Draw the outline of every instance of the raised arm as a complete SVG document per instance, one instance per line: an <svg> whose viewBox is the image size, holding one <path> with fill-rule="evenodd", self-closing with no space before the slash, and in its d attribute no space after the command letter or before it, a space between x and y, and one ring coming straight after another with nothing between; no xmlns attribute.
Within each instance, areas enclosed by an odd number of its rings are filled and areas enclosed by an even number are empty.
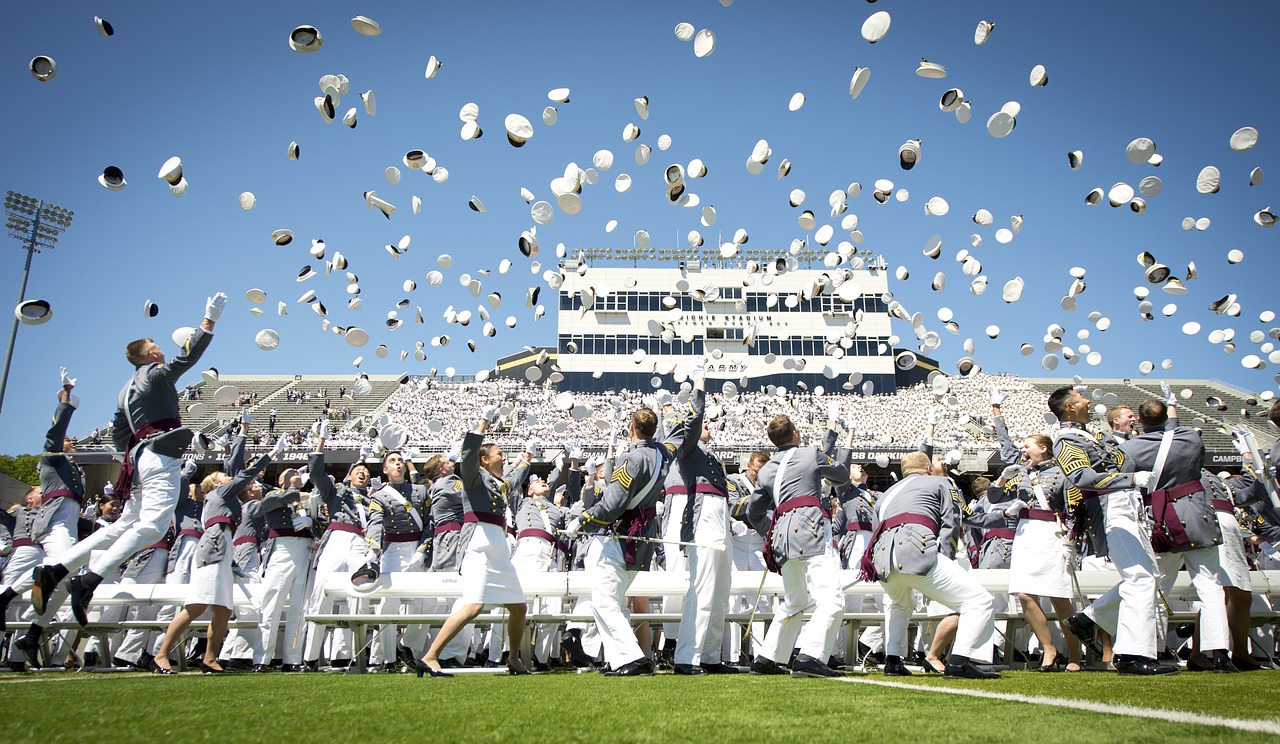
<svg viewBox="0 0 1280 744"><path fill-rule="evenodd" d="M220 319L228 297L223 292L219 292L207 299L204 318L202 322L185 344L181 353L172 360L157 367L159 373L170 385L174 385L183 374L197 363L211 341L215 324Z"/></svg>
<svg viewBox="0 0 1280 744"><path fill-rule="evenodd" d="M59 453L63 451L66 437L72 415L76 409L74 397L70 394L76 380L67 378L65 368L62 368L62 375L64 382L57 395L59 401L52 418L52 424L46 435L43 452L48 453ZM61 455L45 455L43 459L52 465L61 461Z"/></svg>

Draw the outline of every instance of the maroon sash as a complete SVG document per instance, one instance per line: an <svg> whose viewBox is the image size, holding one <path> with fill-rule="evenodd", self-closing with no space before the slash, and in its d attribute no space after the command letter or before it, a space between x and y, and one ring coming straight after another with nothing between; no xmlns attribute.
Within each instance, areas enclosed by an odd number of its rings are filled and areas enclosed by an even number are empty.
<svg viewBox="0 0 1280 744"><path fill-rule="evenodd" d="M1036 521L1056 522L1059 516L1058 512L1051 510L1047 510L1036 508L1023 508L1018 514L1019 520L1028 519Z"/></svg>
<svg viewBox="0 0 1280 744"><path fill-rule="evenodd" d="M446 533L459 531L462 525L458 522L447 522L436 526L433 530L433 536L439 536Z"/></svg>
<svg viewBox="0 0 1280 744"><path fill-rule="evenodd" d="M776 573L781 573L780 563L773 554L772 540L777 522L783 515L798 508L811 507L816 507L820 509L824 517L830 519L830 513L824 503L817 496L809 495L808 496L792 497L779 504L775 510L765 537L763 555L767 570Z"/></svg>
<svg viewBox="0 0 1280 744"><path fill-rule="evenodd" d="M529 537L539 538L548 541L559 551L567 555L568 551L567 546L561 541L556 539L555 536L545 530L536 528L530 528L519 531L518 535L518 539L523 539Z"/></svg>
<svg viewBox="0 0 1280 744"><path fill-rule="evenodd" d="M464 523L474 523L481 522L491 524L506 530L506 519L501 515L489 513L467 512L464 516Z"/></svg>
<svg viewBox="0 0 1280 744"><path fill-rule="evenodd" d="M84 503L84 499L83 495L67 489L58 489L42 495L41 504L47 504L57 498L69 498L75 501L83 507Z"/></svg>
<svg viewBox="0 0 1280 744"><path fill-rule="evenodd" d="M204 524L205 529L208 529L213 526L219 524L225 525L231 529L235 529L235 524L229 517L223 516L214 517L206 521ZM185 534L185 530L184 532L179 534Z"/></svg>
<svg viewBox="0 0 1280 744"><path fill-rule="evenodd" d="M623 553L626 564L631 565L636 564L638 557L638 549L642 543L634 539L644 537L648 526L656 516L656 508L650 507L629 509L621 514L616 522L615 535L622 540Z"/></svg>
<svg viewBox="0 0 1280 744"><path fill-rule="evenodd" d="M364 535L364 531L357 525L344 522L338 522L330 521L327 528L330 531L340 531L347 532L362 536Z"/></svg>
<svg viewBox="0 0 1280 744"><path fill-rule="evenodd" d="M133 479L136 473L136 464L133 458L137 446L152 435L179 428L182 424L180 419L164 419L144 425L130 437L120 472L114 487L115 494L119 499L122 505L127 502L131 495Z"/></svg>
<svg viewBox="0 0 1280 744"><path fill-rule="evenodd" d="M1183 547L1191 544L1191 539L1185 530L1174 506L1174 502L1203 491L1203 485L1197 480L1166 489L1159 489L1150 494L1153 522L1151 537L1152 548L1157 553L1174 552Z"/></svg>
<svg viewBox="0 0 1280 744"><path fill-rule="evenodd" d="M860 562L859 580L868 582L879 580L874 563L874 548L881 535L888 530L904 524L915 524L926 527L936 536L939 529L937 524L932 520L922 515L904 513L883 521L879 524L868 543Z"/></svg>

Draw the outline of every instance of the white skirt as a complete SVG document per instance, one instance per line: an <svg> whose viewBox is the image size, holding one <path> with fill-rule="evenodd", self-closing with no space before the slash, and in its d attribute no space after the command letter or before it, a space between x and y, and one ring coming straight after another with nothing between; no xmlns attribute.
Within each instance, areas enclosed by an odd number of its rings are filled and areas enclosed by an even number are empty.
<svg viewBox="0 0 1280 744"><path fill-rule="evenodd" d="M1018 524L1012 547L1008 590L1010 594L1023 593L1043 597L1071 599L1074 594L1067 562L1069 553L1061 538L1057 534L1057 523L1023 518Z"/></svg>
<svg viewBox="0 0 1280 744"><path fill-rule="evenodd" d="M505 532L502 527L478 521L461 560L460 573L463 580L462 604L506 605L525 602L525 597L514 566L511 560Z"/></svg>
<svg viewBox="0 0 1280 744"><path fill-rule="evenodd" d="M1227 579L1226 585L1245 591L1252 592L1252 586L1249 567L1244 550L1244 536L1238 522L1233 513L1226 512L1215 509L1221 530L1223 540L1218 549L1221 567Z"/></svg>
<svg viewBox="0 0 1280 744"><path fill-rule="evenodd" d="M214 605L230 608L234 607L233 595L234 583L231 552L229 550L220 561L210 564L193 566L186 605Z"/></svg>

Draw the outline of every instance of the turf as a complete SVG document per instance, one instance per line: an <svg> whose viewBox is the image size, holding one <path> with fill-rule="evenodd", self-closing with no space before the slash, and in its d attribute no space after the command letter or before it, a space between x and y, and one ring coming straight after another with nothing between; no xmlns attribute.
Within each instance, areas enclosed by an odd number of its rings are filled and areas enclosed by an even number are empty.
<svg viewBox="0 0 1280 744"><path fill-rule="evenodd" d="M139 674L98 675L46 674L36 678L0 674L0 742L165 741L271 742L388 741L722 742L901 741L991 741L995 740L1168 742L1183 741L1261 741L1265 736L1222 728L1147 720L1050 707L826 681L740 675L733 677L611 679L595 674L562 673L530 677L460 676L450 680L418 679L410 675L231 675L215 678L191 674L168 678ZM1021 671L999 681L974 683L913 678L912 684L976 687L1004 692L1116 702L1245 718L1273 716L1280 701L1280 674L1188 675L1158 680L1133 680L1107 674L1047 675Z"/></svg>

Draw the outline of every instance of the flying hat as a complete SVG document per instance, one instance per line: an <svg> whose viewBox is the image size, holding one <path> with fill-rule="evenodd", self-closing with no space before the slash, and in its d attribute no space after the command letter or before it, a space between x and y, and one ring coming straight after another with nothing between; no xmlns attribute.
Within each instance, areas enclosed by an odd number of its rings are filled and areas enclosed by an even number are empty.
<svg viewBox="0 0 1280 744"><path fill-rule="evenodd" d="M916 70L916 74L921 77L935 79L945 78L947 73L944 66L940 64L928 61L927 59L922 58Z"/></svg>
<svg viewBox="0 0 1280 744"><path fill-rule="evenodd" d="M958 88L953 88L944 92L941 97L939 103L940 109L945 112L953 112L960 108L964 101L964 95L962 90Z"/></svg>
<svg viewBox="0 0 1280 744"><path fill-rule="evenodd" d="M714 32L705 28L697 32L693 40L693 50L696 57L701 58L705 58L715 51L716 40L716 36Z"/></svg>
<svg viewBox="0 0 1280 744"><path fill-rule="evenodd" d="M1032 70L1029 77L1029 82L1032 87L1043 87L1047 85L1048 77L1044 66L1037 64Z"/></svg>
<svg viewBox="0 0 1280 744"><path fill-rule="evenodd" d="M33 77L41 82L49 82L57 75L57 66L55 61L51 57L40 55L31 59L29 63L29 70Z"/></svg>
<svg viewBox="0 0 1280 744"><path fill-rule="evenodd" d="M526 117L519 114L511 114L506 117L504 122L508 139L511 145L518 148L523 146L534 134L533 126Z"/></svg>
<svg viewBox="0 0 1280 744"><path fill-rule="evenodd" d="M854 71L849 88L849 93L852 99L857 99L869 80L871 72L869 68L859 67Z"/></svg>
<svg viewBox="0 0 1280 744"><path fill-rule="evenodd" d="M1232 134L1229 140L1229 144L1232 150L1236 152L1242 152L1250 150L1257 144L1258 138L1258 133L1255 128L1247 126L1239 129Z"/></svg>
<svg viewBox="0 0 1280 744"><path fill-rule="evenodd" d="M320 33L315 27L307 25L301 25L292 30L289 37L289 45L292 50L304 54L312 53L319 50L322 45L322 38Z"/></svg>
<svg viewBox="0 0 1280 744"><path fill-rule="evenodd" d="M982 19L977 25L974 35L974 41L975 45L981 45L985 44L996 24Z"/></svg>
<svg viewBox="0 0 1280 744"><path fill-rule="evenodd" d="M291 160L298 160L300 156L300 147L296 141L291 141L287 150L287 158Z"/></svg>
<svg viewBox="0 0 1280 744"><path fill-rule="evenodd" d="M351 574L350 580L353 590L360 593L365 593L373 591L379 585L380 575L380 571L378 565L373 560L369 560L362 567Z"/></svg>
<svg viewBox="0 0 1280 744"><path fill-rule="evenodd" d="M271 329L263 329L256 334L255 341L257 347L265 351L270 351L276 348L279 343L279 336L277 332Z"/></svg>
<svg viewBox="0 0 1280 744"><path fill-rule="evenodd" d="M94 18L94 22L98 32L104 39L114 35L114 30L111 23L100 17L96 16Z"/></svg>
<svg viewBox="0 0 1280 744"><path fill-rule="evenodd" d="M354 30L361 35L370 37L380 35L382 30L379 24L375 21L365 16L357 16L351 19L351 24Z"/></svg>
<svg viewBox="0 0 1280 744"><path fill-rule="evenodd" d="M1196 180L1196 188L1199 193L1206 194L1210 194L1217 193L1220 187L1220 181L1221 177L1218 168L1211 166L1206 166L1199 173Z"/></svg>
<svg viewBox="0 0 1280 744"><path fill-rule="evenodd" d="M122 170L115 166L107 166L98 178L98 182L105 188L111 191L122 191L127 185Z"/></svg>
<svg viewBox="0 0 1280 744"><path fill-rule="evenodd" d="M144 302L144 317L149 318L153 318L157 316L159 312L159 308L157 304L150 300Z"/></svg>
<svg viewBox="0 0 1280 744"><path fill-rule="evenodd" d="M19 303L15 308L14 315L24 325L41 325L52 318L52 306L45 300L28 300Z"/></svg>
<svg viewBox="0 0 1280 744"><path fill-rule="evenodd" d="M873 44L881 40L887 33L891 24L891 15L886 11L878 11L867 18L864 22L861 28L861 36L868 42Z"/></svg>
<svg viewBox="0 0 1280 744"><path fill-rule="evenodd" d="M917 139L909 139L899 149L898 153L900 164L903 170L911 170L917 163L921 155L921 140Z"/></svg>

